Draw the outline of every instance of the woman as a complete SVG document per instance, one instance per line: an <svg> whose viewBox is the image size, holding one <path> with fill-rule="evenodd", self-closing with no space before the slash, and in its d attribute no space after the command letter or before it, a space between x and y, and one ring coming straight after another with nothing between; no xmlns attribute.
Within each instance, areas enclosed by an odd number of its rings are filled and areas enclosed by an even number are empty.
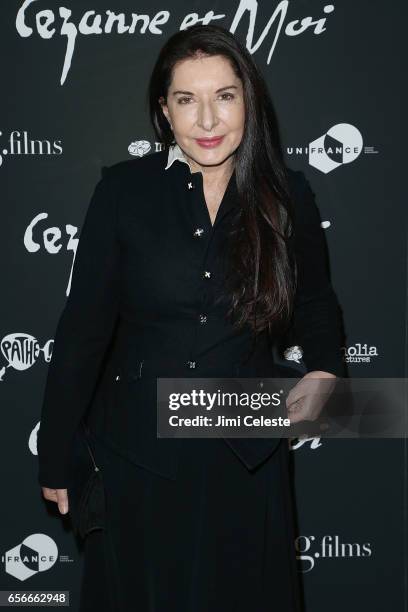
<svg viewBox="0 0 408 612"><path fill-rule="evenodd" d="M302 347L306 374L297 386L299 399L306 378L335 378L343 373L339 313L325 263L324 238L312 192L302 173L285 168L280 147L277 126L267 88L249 53L230 32L216 25L197 25L173 35L162 48L151 76L149 92L152 124L165 149L139 159L120 162L107 169L96 187L83 226L77 252L70 294L59 322L45 392L39 438L40 481L45 499L56 501L61 512L67 511L87 458L80 448L80 420L86 420L90 446L103 478L104 507L81 509L86 524L85 561L81 601L81 610L209 612L271 611L291 612L300 610L286 439L173 439L156 437L156 377L274 376L272 344L287 337ZM288 409L294 421L309 418L308 408L293 400ZM106 510L104 530L97 514Z"/></svg>

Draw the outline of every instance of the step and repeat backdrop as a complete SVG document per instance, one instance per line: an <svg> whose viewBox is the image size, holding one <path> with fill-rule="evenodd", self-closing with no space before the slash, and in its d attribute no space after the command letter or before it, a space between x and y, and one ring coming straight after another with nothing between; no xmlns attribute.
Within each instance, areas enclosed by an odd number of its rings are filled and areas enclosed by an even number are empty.
<svg viewBox="0 0 408 612"><path fill-rule="evenodd" d="M81 544L72 533L69 516L60 516L55 504L43 500L37 480L37 436L43 392L56 325L67 296L78 237L90 197L104 167L127 158L160 150L147 114L146 86L159 49L169 35L194 23L218 23L228 28L245 44L265 76L279 117L287 165L304 172L316 195L329 250L332 281L343 311L345 332L344 355L349 377L406 377L406 215L405 208L406 146L401 127L405 73L402 63L403 25L408 13L402 0L388 4L375 0L290 0L167 1L146 0L16 0L1 3L0 189L1 201L0 250L2 289L0 328L0 460L2 500L0 507L0 590L70 590L71 610L77 610L83 558ZM296 549L306 612L406 611L406 439L290 439L297 512Z"/></svg>

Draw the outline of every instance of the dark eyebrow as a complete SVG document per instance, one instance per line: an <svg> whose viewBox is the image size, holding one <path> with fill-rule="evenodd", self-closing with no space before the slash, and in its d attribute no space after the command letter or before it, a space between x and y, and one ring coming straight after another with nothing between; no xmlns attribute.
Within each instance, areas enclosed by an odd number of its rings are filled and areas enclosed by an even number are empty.
<svg viewBox="0 0 408 612"><path fill-rule="evenodd" d="M215 93L218 93L224 90L229 89L237 89L239 88L235 85L229 85L231 86L227 86L217 89ZM172 95L180 94L189 95L194 95L194 93L193 92L178 90L176 91L174 91Z"/></svg>

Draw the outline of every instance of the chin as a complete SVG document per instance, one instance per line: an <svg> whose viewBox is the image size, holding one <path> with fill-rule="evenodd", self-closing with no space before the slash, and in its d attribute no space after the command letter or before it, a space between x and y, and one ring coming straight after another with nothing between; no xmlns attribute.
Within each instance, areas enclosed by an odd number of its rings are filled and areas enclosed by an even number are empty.
<svg viewBox="0 0 408 612"><path fill-rule="evenodd" d="M215 165L220 164L233 152L227 151L223 151L214 149L212 150L203 150L198 144L195 148L195 153L194 157L199 164L204 165Z"/></svg>

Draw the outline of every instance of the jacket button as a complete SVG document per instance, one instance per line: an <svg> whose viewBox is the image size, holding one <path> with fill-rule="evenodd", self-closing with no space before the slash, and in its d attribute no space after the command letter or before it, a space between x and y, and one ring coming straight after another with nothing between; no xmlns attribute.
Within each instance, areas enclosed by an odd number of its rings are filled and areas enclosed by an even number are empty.
<svg viewBox="0 0 408 612"><path fill-rule="evenodd" d="M199 237L201 237L204 232L204 229L200 228L198 228L194 231L193 235Z"/></svg>
<svg viewBox="0 0 408 612"><path fill-rule="evenodd" d="M203 276L203 278L210 278L211 276L211 272L209 271L204 271Z"/></svg>
<svg viewBox="0 0 408 612"><path fill-rule="evenodd" d="M199 320L201 324L205 324L207 321L207 316L202 314L199 315Z"/></svg>
<svg viewBox="0 0 408 612"><path fill-rule="evenodd" d="M196 367L196 362L194 361L189 360L188 362L187 360L187 366L191 369Z"/></svg>

